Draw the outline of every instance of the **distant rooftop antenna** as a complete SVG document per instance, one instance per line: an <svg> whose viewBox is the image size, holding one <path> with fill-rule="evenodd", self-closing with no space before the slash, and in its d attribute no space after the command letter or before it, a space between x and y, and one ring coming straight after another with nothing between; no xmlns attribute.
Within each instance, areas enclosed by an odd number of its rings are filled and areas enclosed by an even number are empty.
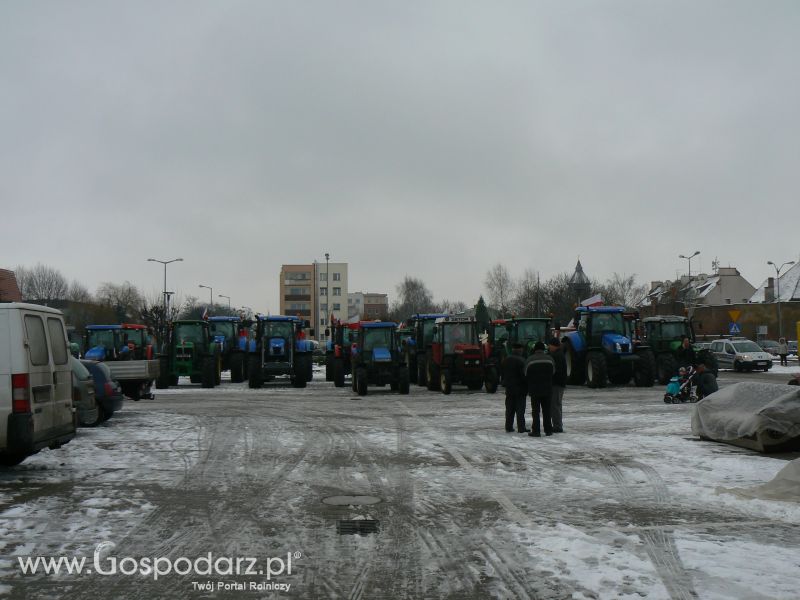
<svg viewBox="0 0 800 600"><path fill-rule="evenodd" d="M718 257L715 257L711 264L713 272L717 275L719 268L720 265Z"/></svg>

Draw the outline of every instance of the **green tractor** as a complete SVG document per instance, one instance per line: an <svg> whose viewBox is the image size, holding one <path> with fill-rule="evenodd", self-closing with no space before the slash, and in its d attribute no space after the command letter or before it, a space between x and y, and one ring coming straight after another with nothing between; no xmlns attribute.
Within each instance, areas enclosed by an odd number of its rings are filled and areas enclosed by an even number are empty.
<svg viewBox="0 0 800 600"><path fill-rule="evenodd" d="M360 322L357 331L356 343L351 356L353 377L352 378L352 389L360 396L367 395L369 385L385 386L389 383L391 391L396 391L404 395L409 393L410 387L409 370L402 357L397 340L396 333L397 325L392 322Z"/></svg>
<svg viewBox="0 0 800 600"><path fill-rule="evenodd" d="M162 353L159 357L160 364L159 375L156 381L156 389L164 389L178 384L179 376L189 376L192 383L200 383L205 388L212 388L221 383L221 356L219 346L211 336L208 322L203 320L178 320L170 325Z"/></svg>
<svg viewBox="0 0 800 600"><path fill-rule="evenodd" d="M677 353L682 341L683 337L687 337L695 345L695 334L691 320L685 316L667 315L643 318L642 321L643 332L648 345L655 355L657 378L660 383L665 385L678 372L678 362ZM715 375L718 373L718 364L715 356L707 349L701 349L695 346L697 360L704 362Z"/></svg>

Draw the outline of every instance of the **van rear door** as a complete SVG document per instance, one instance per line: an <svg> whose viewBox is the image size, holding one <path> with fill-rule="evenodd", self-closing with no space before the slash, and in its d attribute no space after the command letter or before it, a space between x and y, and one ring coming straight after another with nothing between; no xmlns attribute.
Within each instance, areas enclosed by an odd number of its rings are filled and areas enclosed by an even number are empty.
<svg viewBox="0 0 800 600"><path fill-rule="evenodd" d="M72 374L69 362L68 346L63 321L57 316L47 316L47 327L53 365L53 394L52 409L53 421L52 426L58 429L62 429L73 422L72 409Z"/></svg>
<svg viewBox="0 0 800 600"><path fill-rule="evenodd" d="M22 311L24 342L27 352L27 367L30 389L31 410L33 414L34 432L34 444L48 437L54 425L53 413L54 391L54 376L45 323L42 315L32 312Z"/></svg>

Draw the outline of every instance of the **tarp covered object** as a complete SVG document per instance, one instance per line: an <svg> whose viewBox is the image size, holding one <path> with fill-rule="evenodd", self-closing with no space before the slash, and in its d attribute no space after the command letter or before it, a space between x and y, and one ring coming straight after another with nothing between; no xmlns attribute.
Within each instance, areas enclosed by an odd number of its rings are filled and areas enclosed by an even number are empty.
<svg viewBox="0 0 800 600"><path fill-rule="evenodd" d="M750 488L737 488L731 489L717 488L717 492L728 492L746 498L751 498L786 501L800 502L800 458L790 462L768 483Z"/></svg>
<svg viewBox="0 0 800 600"><path fill-rule="evenodd" d="M692 417L692 428L693 434L706 439L730 443L764 452L775 452L800 450L800 389L783 385L752 382L742 382L722 389L708 396L695 405Z"/></svg>

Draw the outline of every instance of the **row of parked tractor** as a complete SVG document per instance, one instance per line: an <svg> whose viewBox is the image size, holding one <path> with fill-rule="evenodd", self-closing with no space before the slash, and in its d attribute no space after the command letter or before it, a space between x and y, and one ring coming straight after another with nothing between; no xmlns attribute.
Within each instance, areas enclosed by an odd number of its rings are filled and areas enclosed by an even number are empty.
<svg viewBox="0 0 800 600"><path fill-rule="evenodd" d="M691 320L680 316L664 316L641 319L638 314L619 307L579 307L569 329L558 328L547 318L507 318L480 324L472 317L443 314L415 314L400 325L388 322L331 323L326 332L325 379L342 388L348 376L354 392L366 396L369 386L387 386L402 394L409 393L411 383L448 394L457 386L494 393L500 384L500 364L514 344L522 344L524 356L530 355L536 342L560 337L566 360L568 383L596 388L633 382L640 387L652 386L657 379L663 385L678 371L677 351L684 336L695 341ZM126 395L134 399L152 396L151 384L161 390L178 384L181 375L209 389L222 383L222 371L229 371L231 382L246 382L254 390L277 377L287 376L292 386L302 388L312 379L315 343L305 336L309 323L293 316L260 316L246 321L238 317L212 317L207 320L183 320L173 322L159 350L143 325L89 325L84 334L85 358L106 362ZM699 354L716 372L716 360L711 353L699 349Z"/></svg>

